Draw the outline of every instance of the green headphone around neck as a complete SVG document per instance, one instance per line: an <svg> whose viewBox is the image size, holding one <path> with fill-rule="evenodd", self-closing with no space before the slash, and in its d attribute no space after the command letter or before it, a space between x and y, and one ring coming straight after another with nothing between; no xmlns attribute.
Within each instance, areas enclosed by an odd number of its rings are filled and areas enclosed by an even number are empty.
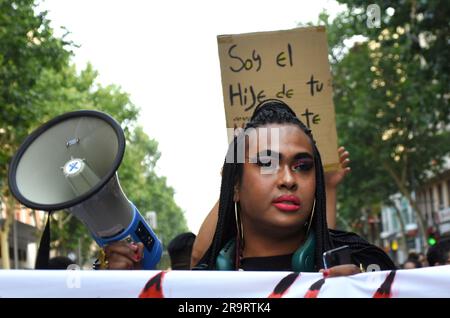
<svg viewBox="0 0 450 318"><path fill-rule="evenodd" d="M296 272L314 272L315 270L314 262L315 248L315 238L314 231L310 229L307 239L303 245L298 248L292 257L292 270ZM233 240L228 241L220 252L216 260L216 270L234 270L235 268L234 264L235 246L235 239L231 239Z"/></svg>

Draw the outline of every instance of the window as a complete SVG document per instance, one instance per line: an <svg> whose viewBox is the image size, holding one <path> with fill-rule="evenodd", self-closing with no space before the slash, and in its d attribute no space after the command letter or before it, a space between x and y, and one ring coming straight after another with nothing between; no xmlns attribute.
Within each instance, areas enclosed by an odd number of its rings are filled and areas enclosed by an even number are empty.
<svg viewBox="0 0 450 318"><path fill-rule="evenodd" d="M442 183L439 183L438 186L438 201L439 205L438 209L440 210L444 208L444 201L443 190Z"/></svg>
<svg viewBox="0 0 450 318"><path fill-rule="evenodd" d="M448 180L447 181L447 199L448 205L450 208L450 179Z"/></svg>
<svg viewBox="0 0 450 318"><path fill-rule="evenodd" d="M431 210L431 213L433 213L434 209L433 191L433 188L430 188L429 191L429 206Z"/></svg>
<svg viewBox="0 0 450 318"><path fill-rule="evenodd" d="M27 254L25 250L21 249L20 248L18 252L19 261L23 261L23 262L27 260Z"/></svg>

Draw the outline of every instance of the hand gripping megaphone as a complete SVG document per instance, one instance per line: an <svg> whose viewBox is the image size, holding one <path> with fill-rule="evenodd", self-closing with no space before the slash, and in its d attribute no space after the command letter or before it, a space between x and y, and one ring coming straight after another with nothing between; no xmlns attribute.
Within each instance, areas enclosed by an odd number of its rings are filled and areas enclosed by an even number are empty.
<svg viewBox="0 0 450 318"><path fill-rule="evenodd" d="M9 171L9 184L12 194L24 205L33 209L51 211L66 209L86 225L95 241L102 247L112 242L123 240L144 243L143 269L154 269L162 255L162 244L134 205L127 198L121 189L116 171L121 163L125 149L125 139L123 130L113 118L106 114L98 111L83 110L63 114L49 121L28 136L12 159Z"/></svg>

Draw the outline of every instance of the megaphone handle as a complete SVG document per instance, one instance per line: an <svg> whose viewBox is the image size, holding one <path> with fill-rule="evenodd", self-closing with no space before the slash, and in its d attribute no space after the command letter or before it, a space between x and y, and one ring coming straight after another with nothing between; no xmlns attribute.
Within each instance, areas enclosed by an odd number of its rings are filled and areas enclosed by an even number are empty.
<svg viewBox="0 0 450 318"><path fill-rule="evenodd" d="M132 222L134 223L133 230L130 235L134 242L142 242L144 245L144 250L142 264L144 269L150 270L155 268L161 257L162 251L162 245L160 241L143 218L137 209L135 207L136 215L136 222Z"/></svg>
<svg viewBox="0 0 450 318"><path fill-rule="evenodd" d="M134 214L132 222L128 227L118 235L107 239L99 238L94 236L95 240L97 241L98 245L102 247L110 243L124 240L136 243L141 241L144 245L144 251L142 263L143 270L152 270L156 268L156 266L161 258L162 252L162 244L135 206L133 205Z"/></svg>

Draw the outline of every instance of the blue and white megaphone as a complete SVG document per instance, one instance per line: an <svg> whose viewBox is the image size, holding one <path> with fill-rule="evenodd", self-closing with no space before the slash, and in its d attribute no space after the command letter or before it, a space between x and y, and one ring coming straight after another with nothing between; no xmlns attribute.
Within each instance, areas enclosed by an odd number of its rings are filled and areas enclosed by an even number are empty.
<svg viewBox="0 0 450 318"><path fill-rule="evenodd" d="M112 242L124 240L144 243L143 269L154 269L162 255L162 244L134 205L127 199L120 186L116 171L121 163L125 149L125 139L123 131L119 124L107 114L97 111L83 110L64 114L49 121L28 136L12 159L9 172L9 183L12 193L22 204L33 209L51 211L66 209L85 224L98 245L102 247Z"/></svg>

